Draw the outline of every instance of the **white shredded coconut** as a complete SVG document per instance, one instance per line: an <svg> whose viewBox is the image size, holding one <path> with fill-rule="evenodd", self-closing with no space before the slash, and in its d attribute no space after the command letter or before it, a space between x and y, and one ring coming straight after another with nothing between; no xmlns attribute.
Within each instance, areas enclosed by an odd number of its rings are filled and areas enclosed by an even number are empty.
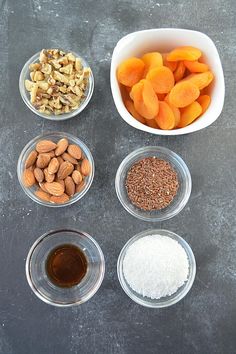
<svg viewBox="0 0 236 354"><path fill-rule="evenodd" d="M138 293L144 296L154 299L158 299L162 297L169 296L176 292L178 288L182 286L188 278L189 268L189 263L187 255L183 247L175 240L167 236L155 235L150 235L139 239L130 246L127 251L123 261L123 268L124 276L131 288Z"/></svg>

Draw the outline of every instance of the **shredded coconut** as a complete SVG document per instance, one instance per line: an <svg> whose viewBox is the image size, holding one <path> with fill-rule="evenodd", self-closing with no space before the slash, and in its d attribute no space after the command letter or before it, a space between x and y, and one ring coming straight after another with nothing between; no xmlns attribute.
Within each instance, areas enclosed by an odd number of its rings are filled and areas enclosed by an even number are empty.
<svg viewBox="0 0 236 354"><path fill-rule="evenodd" d="M158 299L162 297L169 296L176 292L185 282L187 280L189 271L189 264L187 255L183 247L178 242L167 236L155 235L150 235L139 239L132 244L128 249L124 258L123 267L124 276L131 288L138 293L144 296L154 299Z"/></svg>

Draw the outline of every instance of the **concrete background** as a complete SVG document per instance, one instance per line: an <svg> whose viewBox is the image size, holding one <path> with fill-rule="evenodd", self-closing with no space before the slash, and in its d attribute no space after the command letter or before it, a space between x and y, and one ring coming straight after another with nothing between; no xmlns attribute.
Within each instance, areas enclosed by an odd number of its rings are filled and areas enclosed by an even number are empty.
<svg viewBox="0 0 236 354"><path fill-rule="evenodd" d="M236 353L236 308L235 304L236 280L235 162L236 104L235 98L236 38L235 26L236 6L234 0L182 1L177 0L163 1L78 1L0 0L0 127L0 213L1 219L0 244L0 354L63 354L67 353L94 354L147 354L151 353L166 354L212 353L227 354ZM219 51L223 65L226 83L226 97L223 113L213 125L199 132L187 136L159 137L143 133L128 126L119 116L114 105L109 86L109 68L112 51L117 41L125 34L137 30L157 27L178 27L203 31L213 39ZM83 230L94 236L103 249L106 260L106 272L104 281L98 293L88 302L82 306L68 309L58 309L45 304L35 297L28 286L25 276L25 258L32 243L47 230L61 227L71 227ZM171 230L180 234L190 243L195 254L197 263L197 275L193 288L185 299L173 307L161 310L148 309L137 305L128 298L119 285L116 273L116 264L118 255L125 242L136 233L154 226ZM78 204L58 210L48 209L35 204L23 193L17 180L16 167L18 157L25 144L35 136L47 130L66 131L78 136L90 147L95 158L96 168L95 180L88 194ZM136 148L149 144L166 146L182 156L191 170L193 182L193 190L189 202L183 211L171 220L154 225L134 219L122 208L115 194L114 179L117 168L124 157ZM27 59L40 49L47 47L64 47L77 51L88 60L93 69L95 77L95 92L88 108L79 116L66 122L50 122L35 116L24 104L18 91L18 80L21 69Z"/></svg>

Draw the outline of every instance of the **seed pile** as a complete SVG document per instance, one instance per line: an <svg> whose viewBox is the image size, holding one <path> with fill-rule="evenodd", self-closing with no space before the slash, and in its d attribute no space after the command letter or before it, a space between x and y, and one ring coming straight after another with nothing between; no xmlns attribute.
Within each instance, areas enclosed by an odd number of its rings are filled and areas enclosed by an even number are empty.
<svg viewBox="0 0 236 354"><path fill-rule="evenodd" d="M139 161L132 166L128 172L126 182L126 187L129 198L132 203L133 204L141 209L148 211L155 210L159 210L165 208L170 204L177 193L179 186L178 178L176 171L172 167L169 162L155 157L148 157Z"/></svg>

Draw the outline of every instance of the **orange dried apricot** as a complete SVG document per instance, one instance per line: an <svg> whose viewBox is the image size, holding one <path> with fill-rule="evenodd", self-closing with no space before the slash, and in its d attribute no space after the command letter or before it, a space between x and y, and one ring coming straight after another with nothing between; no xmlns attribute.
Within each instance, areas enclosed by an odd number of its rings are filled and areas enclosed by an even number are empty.
<svg viewBox="0 0 236 354"><path fill-rule="evenodd" d="M143 75L145 78L148 71L156 67L162 66L163 64L162 55L158 52L149 52L142 56L141 60L144 62L145 66L144 75Z"/></svg>
<svg viewBox="0 0 236 354"><path fill-rule="evenodd" d="M193 61L198 60L201 56L202 55L201 51L197 48L190 46L181 46L183 47L178 47L171 51L167 56L167 60L170 61L175 61L184 60Z"/></svg>
<svg viewBox="0 0 236 354"><path fill-rule="evenodd" d="M175 125L175 117L173 112L169 105L164 101L160 101L159 104L159 111L155 119L158 125L161 129L168 130L173 129Z"/></svg>
<svg viewBox="0 0 236 354"><path fill-rule="evenodd" d="M163 65L167 67L173 72L176 70L177 66L178 63L175 61L170 62L170 61L167 60L167 55L170 53L162 53L163 61Z"/></svg>
<svg viewBox="0 0 236 354"><path fill-rule="evenodd" d="M202 108L200 104L196 101L195 101L188 106L181 109L181 114L180 121L178 125L178 128L182 128L188 125L193 122L196 118L200 116L202 112Z"/></svg>
<svg viewBox="0 0 236 354"><path fill-rule="evenodd" d="M164 66L160 67L158 67L153 69L149 71L146 77L151 83L155 92L158 93L167 93L173 88L174 84L174 77L172 71L168 68Z"/></svg>
<svg viewBox="0 0 236 354"><path fill-rule="evenodd" d="M159 128L157 123L155 119L147 119L146 121L146 125L148 125L150 127L158 129Z"/></svg>
<svg viewBox="0 0 236 354"><path fill-rule="evenodd" d="M197 102L201 105L202 109L202 114L205 113L209 106L211 102L211 99L209 95L200 95L197 100Z"/></svg>
<svg viewBox="0 0 236 354"><path fill-rule="evenodd" d="M207 65L196 60L197 61L184 61L184 64L187 69L192 73L205 72L209 70Z"/></svg>
<svg viewBox="0 0 236 354"><path fill-rule="evenodd" d="M176 69L174 72L175 83L176 82L177 82L181 80L184 76L186 68L183 61L179 61Z"/></svg>
<svg viewBox="0 0 236 354"><path fill-rule="evenodd" d="M213 73L210 71L206 71L206 72L194 74L191 74L185 77L183 80L191 81L194 84L201 90L209 85L212 81L214 77Z"/></svg>
<svg viewBox="0 0 236 354"><path fill-rule="evenodd" d="M174 127L177 127L178 123L179 125L180 117L180 110L176 107L172 105L169 101L169 95L170 94L166 95L165 100L168 104L172 110L174 114L175 118L175 123Z"/></svg>
<svg viewBox="0 0 236 354"><path fill-rule="evenodd" d="M157 115L159 107L159 104L158 99L153 88L151 84L148 80L144 79L140 80L137 84L133 86L131 91L130 94L131 99L134 101L134 106L137 112L143 117L147 119L152 119Z"/></svg>
<svg viewBox="0 0 236 354"><path fill-rule="evenodd" d="M134 57L133 57L123 61L119 66L117 72L117 78L120 83L126 86L132 87L134 85L141 79L142 79L145 66L145 65L141 59Z"/></svg>
<svg viewBox="0 0 236 354"><path fill-rule="evenodd" d="M181 81L176 84L171 90L168 98L170 103L176 107L180 108L181 107L185 107L189 105L193 102L199 97L200 93L200 92L197 86L188 80L189 81Z"/></svg>
<svg viewBox="0 0 236 354"><path fill-rule="evenodd" d="M130 100L126 100L125 102L125 106L129 113L137 120L141 123L146 124L146 122L144 118L137 112L134 106L134 103Z"/></svg>

